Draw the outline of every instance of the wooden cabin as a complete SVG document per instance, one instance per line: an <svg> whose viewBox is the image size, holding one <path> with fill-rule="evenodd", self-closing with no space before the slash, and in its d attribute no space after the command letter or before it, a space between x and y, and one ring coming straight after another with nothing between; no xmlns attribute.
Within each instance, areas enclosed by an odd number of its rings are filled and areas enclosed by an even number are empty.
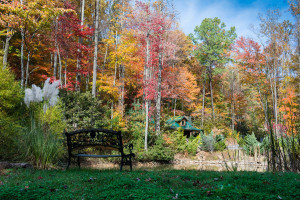
<svg viewBox="0 0 300 200"><path fill-rule="evenodd" d="M197 136L202 132L203 133L205 132L201 129L198 129L194 127L193 126L191 120L189 120L189 118L185 116L180 116L182 117L178 117L172 118L166 121L166 125L167 124L169 129L176 129L182 128L184 131L184 136L186 136L188 138L192 136L196 137Z"/></svg>

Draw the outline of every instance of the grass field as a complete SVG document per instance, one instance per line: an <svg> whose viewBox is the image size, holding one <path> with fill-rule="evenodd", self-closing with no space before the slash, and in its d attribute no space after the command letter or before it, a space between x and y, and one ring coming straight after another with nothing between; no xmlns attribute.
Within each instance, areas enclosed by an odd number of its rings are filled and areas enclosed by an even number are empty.
<svg viewBox="0 0 300 200"><path fill-rule="evenodd" d="M57 170L44 170L24 169L14 170L2 170L0 178L0 199L79 199L166 199L300 199L300 175L293 173L283 173L231 172L197 171L195 170L188 171L180 170L145 171L121 172L114 170L104 170L72 169L67 171Z"/></svg>

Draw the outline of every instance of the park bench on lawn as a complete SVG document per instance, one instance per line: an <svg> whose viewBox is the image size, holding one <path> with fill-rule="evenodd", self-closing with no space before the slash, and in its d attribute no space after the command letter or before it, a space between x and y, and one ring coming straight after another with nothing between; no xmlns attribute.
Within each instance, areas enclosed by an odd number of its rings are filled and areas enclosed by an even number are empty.
<svg viewBox="0 0 300 200"><path fill-rule="evenodd" d="M77 158L77 163L80 168L80 157L104 158L113 157L121 157L120 170L121 172L124 165L130 165L130 169L132 172L132 158L136 155L132 152L133 146L132 144L124 145L123 144L121 131L117 131L102 129L98 129L92 128L94 129L84 129L71 132L64 132L67 138L68 156L68 161L67 170L69 167L71 162L71 158L73 157ZM119 152L118 156L113 154L109 155L105 154L101 155L89 154L83 153L84 149L90 148L91 147L97 147L103 150L115 150ZM129 148L129 154L124 154L124 146Z"/></svg>

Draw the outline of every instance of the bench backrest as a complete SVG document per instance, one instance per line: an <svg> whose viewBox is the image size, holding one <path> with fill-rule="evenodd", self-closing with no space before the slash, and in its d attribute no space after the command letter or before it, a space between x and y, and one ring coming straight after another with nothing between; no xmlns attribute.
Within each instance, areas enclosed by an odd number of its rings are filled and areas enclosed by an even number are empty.
<svg viewBox="0 0 300 200"><path fill-rule="evenodd" d="M82 148L87 147L95 147L97 146L110 148L114 149L118 149L123 155L123 147L121 131L117 131L102 129L81 129L83 130L79 130L71 132L64 132L67 137L67 143L69 152L70 152L74 149Z"/></svg>

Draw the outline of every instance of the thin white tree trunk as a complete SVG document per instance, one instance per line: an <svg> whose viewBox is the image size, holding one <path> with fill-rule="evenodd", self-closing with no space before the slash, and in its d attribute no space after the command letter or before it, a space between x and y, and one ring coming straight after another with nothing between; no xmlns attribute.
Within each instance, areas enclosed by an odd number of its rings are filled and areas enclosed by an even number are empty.
<svg viewBox="0 0 300 200"><path fill-rule="evenodd" d="M25 89L27 87L29 79L29 71L30 57L30 52L29 50L27 57L26 72L25 85Z"/></svg>
<svg viewBox="0 0 300 200"><path fill-rule="evenodd" d="M25 35L24 30L25 29L21 28L21 39L22 37L21 44L21 53L20 51L21 55L21 88L25 87L24 86L24 77L25 79L24 74L25 76L24 67L24 57L23 59L24 53L24 49ZM23 0L20 0L20 4L22 5L23 4Z"/></svg>
<svg viewBox="0 0 300 200"><path fill-rule="evenodd" d="M145 97L145 118L146 122L145 129L145 143L144 148L146 152L148 149L148 145L147 147L148 142L148 138L149 120L149 104L148 93L146 88L144 88L144 90L146 89L144 99ZM150 72L149 73L150 54L149 50L150 46L150 42L149 33L147 34L146 43L147 43L146 50L146 62L144 75L145 75L144 79L145 79L144 83L145 83L144 87L148 87L148 84Z"/></svg>
<svg viewBox="0 0 300 200"><path fill-rule="evenodd" d="M57 54L59 53L55 52L54 53L54 57L53 70L53 75L56 79L57 75Z"/></svg>
<svg viewBox="0 0 300 200"><path fill-rule="evenodd" d="M59 61L59 79L61 83L62 75L62 65L60 53L59 47L57 46L58 57Z"/></svg>
<svg viewBox="0 0 300 200"><path fill-rule="evenodd" d="M233 71L231 71L232 75L231 82L231 113L232 123L231 128L232 126L232 131L234 131L235 127L234 123L235 121L234 105L235 101L234 100L234 75Z"/></svg>
<svg viewBox="0 0 300 200"><path fill-rule="evenodd" d="M20 54L21 58L21 88L25 87L24 86L25 71L24 70L24 46L25 36L24 31L25 30L21 29L21 38L22 36L21 45L21 53L20 51L21 55Z"/></svg>
<svg viewBox="0 0 300 200"><path fill-rule="evenodd" d="M95 43L94 50L93 67L93 75L92 92L92 96L95 97L96 97L96 88L97 70L97 60L98 48L98 44L99 26L99 0L96 0L96 11L95 28L95 38L94 36Z"/></svg>
<svg viewBox="0 0 300 200"><path fill-rule="evenodd" d="M113 87L117 86L116 85L117 71L117 58L116 56L114 71ZM111 106L111 119L113 119L114 105L114 99L112 99ZM115 51L117 51L117 32L116 30L115 37Z"/></svg>
<svg viewBox="0 0 300 200"><path fill-rule="evenodd" d="M121 113L122 118L124 115L124 99L125 87L124 89L125 81L125 66L122 65L121 64L119 69L120 71L120 83L121 83L120 87L119 91L120 89L119 102L119 109Z"/></svg>
<svg viewBox="0 0 300 200"><path fill-rule="evenodd" d="M175 117L176 113L176 108L177 98L175 98L174 109L173 117Z"/></svg>
<svg viewBox="0 0 300 200"><path fill-rule="evenodd" d="M209 81L211 96L211 101L212 115L213 125L215 121L214 104L213 97L213 93L212 78L212 66L210 66L209 73Z"/></svg>
<svg viewBox="0 0 300 200"><path fill-rule="evenodd" d="M77 67L76 78L75 87L78 92L80 89L81 75L79 71L81 68L81 63L80 65L81 60L80 56L79 56L81 52L81 50L79 49L77 50L79 55L77 57ZM81 3L81 21L80 26L81 24L81 30L83 30L82 28L84 24L84 18L85 4L85 0L82 0ZM79 41L79 43L82 44L82 39L80 36Z"/></svg>
<svg viewBox="0 0 300 200"><path fill-rule="evenodd" d="M203 89L202 94L203 92L202 101L202 106L201 121L201 127L203 130L204 123L204 119L205 105L205 91L206 93L205 89L206 81L206 77L204 77L203 82ZM205 68L204 76L206 76L206 70Z"/></svg>
<svg viewBox="0 0 300 200"><path fill-rule="evenodd" d="M67 81L67 58L65 61L65 68L64 79L64 83L66 89Z"/></svg>
<svg viewBox="0 0 300 200"><path fill-rule="evenodd" d="M161 90L162 74L162 52L160 52L159 55L159 66L158 71L157 86L157 90L156 107L156 134L157 136L160 135L160 123L161 101Z"/></svg>
<svg viewBox="0 0 300 200"><path fill-rule="evenodd" d="M11 32L11 28L8 28L6 37L5 44L3 59L3 68L4 70L7 66L8 53L9 47L9 42L12 36L10 33Z"/></svg>

